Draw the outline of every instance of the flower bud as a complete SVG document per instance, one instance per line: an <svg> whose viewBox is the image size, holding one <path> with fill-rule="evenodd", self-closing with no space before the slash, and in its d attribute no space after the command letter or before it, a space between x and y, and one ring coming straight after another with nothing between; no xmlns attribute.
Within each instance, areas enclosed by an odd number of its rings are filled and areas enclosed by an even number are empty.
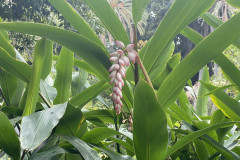
<svg viewBox="0 0 240 160"><path fill-rule="evenodd" d="M129 60L133 62L135 65L136 58L136 54L133 50L132 52L128 52L128 56Z"/></svg>
<svg viewBox="0 0 240 160"><path fill-rule="evenodd" d="M108 60L113 61L119 60L118 59L118 57L112 57Z"/></svg>
<svg viewBox="0 0 240 160"><path fill-rule="evenodd" d="M125 50L128 52L134 51L133 50L134 44L128 44Z"/></svg>
<svg viewBox="0 0 240 160"><path fill-rule="evenodd" d="M125 62L121 59L119 59L119 64L123 66L125 65Z"/></svg>
<svg viewBox="0 0 240 160"><path fill-rule="evenodd" d="M130 65L129 60L125 55L122 59L123 60L125 65L128 66Z"/></svg>
<svg viewBox="0 0 240 160"><path fill-rule="evenodd" d="M125 47L124 43L120 41L116 41L116 45L121 48L125 48Z"/></svg>
<svg viewBox="0 0 240 160"><path fill-rule="evenodd" d="M120 54L117 52L113 52L115 53L111 53L110 56L111 57L118 57Z"/></svg>

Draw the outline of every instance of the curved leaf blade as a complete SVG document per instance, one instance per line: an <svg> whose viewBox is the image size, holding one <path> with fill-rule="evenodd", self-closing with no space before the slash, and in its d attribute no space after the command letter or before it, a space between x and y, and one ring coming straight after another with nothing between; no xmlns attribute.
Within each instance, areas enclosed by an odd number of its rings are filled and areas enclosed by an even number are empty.
<svg viewBox="0 0 240 160"><path fill-rule="evenodd" d="M138 23L140 20L141 20L145 9L150 1L151 0L133 0L132 3L132 12L133 18L135 25L136 27Z"/></svg>
<svg viewBox="0 0 240 160"><path fill-rule="evenodd" d="M28 150L33 150L39 146L44 140L48 138L51 133L53 128L57 125L60 119L61 119L65 112L67 104L65 103L66 104L57 105L45 110L23 117L22 122L20 134L20 139L22 148Z"/></svg>
<svg viewBox="0 0 240 160"><path fill-rule="evenodd" d="M90 147L83 141L75 137L71 136L59 136L64 139L73 145L80 153L84 159L91 160L102 160L99 156L97 152Z"/></svg>
<svg viewBox="0 0 240 160"><path fill-rule="evenodd" d="M6 115L2 112L0 112L0 119L1 123L0 128L0 146L3 151L10 156L17 160L20 159L20 143L17 135L11 123L8 119Z"/></svg>
<svg viewBox="0 0 240 160"><path fill-rule="evenodd" d="M107 70L110 68L111 64L109 60L108 61L108 56L105 50L100 46L94 42L90 40L85 37L71 31L69 31L48 25L32 23L20 22L10 22L8 23L0 23L0 28L23 33L35 35L47 38L69 49L85 60L93 68L100 74L103 79L104 77L107 81L108 80L108 76L109 74Z"/></svg>
<svg viewBox="0 0 240 160"><path fill-rule="evenodd" d="M106 27L110 32L115 39L121 41L126 45L130 43L126 32L121 22L118 17L114 11L111 7L107 0L83 0L95 13L100 19ZM99 7L100 6L102 7Z"/></svg>
<svg viewBox="0 0 240 160"><path fill-rule="evenodd" d="M70 90L72 77L72 73L74 60L74 54L70 51L67 49L63 47L60 53L60 54L56 68L57 73L56 78L54 84L54 86L57 90L57 95L53 102L55 103L53 104L59 104L64 103L67 101L68 101L70 94Z"/></svg>
<svg viewBox="0 0 240 160"><path fill-rule="evenodd" d="M136 156L138 160L153 160L157 159L162 160L165 158L167 150L168 140L167 121L166 116L163 110L157 101L155 94L151 87L144 81L140 81L137 86L135 92L134 100L133 131L133 139Z"/></svg>
<svg viewBox="0 0 240 160"><path fill-rule="evenodd" d="M226 23L219 27L206 38L197 45L191 52L170 74L165 80L162 85L157 92L158 100L161 106L166 106L174 102L183 88L186 82L205 65L211 60L213 59L220 53L229 45L237 39L240 35L240 30L239 32L240 24L240 14L237 14L226 22Z"/></svg>

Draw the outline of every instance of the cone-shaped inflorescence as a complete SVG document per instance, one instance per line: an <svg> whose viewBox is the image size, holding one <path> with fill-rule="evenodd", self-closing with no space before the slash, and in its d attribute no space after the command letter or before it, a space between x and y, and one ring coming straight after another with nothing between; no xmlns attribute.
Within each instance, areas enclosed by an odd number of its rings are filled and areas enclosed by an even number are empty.
<svg viewBox="0 0 240 160"><path fill-rule="evenodd" d="M122 50L118 50L110 55L111 56L110 61L113 61L113 65L110 67L109 72L111 72L110 76L109 77L111 80L111 84L114 84L112 97L114 102L116 112L119 114L123 105L121 100L122 98L122 88L124 85L123 77L124 79L125 77L125 67L130 65L130 64L129 60L135 63L136 56L136 52L133 50L134 44L129 44L125 49L125 45L120 41L116 41L116 45ZM128 57L125 56L125 53L128 53Z"/></svg>

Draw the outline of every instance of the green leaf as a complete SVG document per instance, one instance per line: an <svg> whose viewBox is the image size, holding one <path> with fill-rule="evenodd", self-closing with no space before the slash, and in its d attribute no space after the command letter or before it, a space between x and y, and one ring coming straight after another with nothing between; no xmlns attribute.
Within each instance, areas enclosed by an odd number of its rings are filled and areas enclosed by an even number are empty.
<svg viewBox="0 0 240 160"><path fill-rule="evenodd" d="M223 127L226 127L233 124L238 123L236 122L222 122L224 123L219 123L200 130L198 130L187 135L183 137L175 143L172 147L168 149L167 156L165 157L168 157L178 150L179 149L181 148L192 141L205 134L212 130Z"/></svg>
<svg viewBox="0 0 240 160"><path fill-rule="evenodd" d="M74 10L74 9L69 3L64 0L57 0L59 1L53 0L48 0L51 4L53 6L60 12L63 16L78 32L80 34L95 42L101 46L104 47L104 46L101 41L91 28L81 16L78 12Z"/></svg>
<svg viewBox="0 0 240 160"><path fill-rule="evenodd" d="M53 156L64 153L67 153L68 151L60 147L56 146L53 147L46 151L37 153L32 155L29 160L44 160L51 159Z"/></svg>
<svg viewBox="0 0 240 160"><path fill-rule="evenodd" d="M17 80L16 77L15 77L9 73L5 71L0 68L0 83L1 89L4 99L5 102L7 106L11 105L11 101L16 91L17 84Z"/></svg>
<svg viewBox="0 0 240 160"><path fill-rule="evenodd" d="M91 148L83 141L75 137L71 136L62 136L60 137L72 144L80 153L84 159L93 160L102 160L99 156L97 152Z"/></svg>
<svg viewBox="0 0 240 160"><path fill-rule="evenodd" d="M180 106L183 110L187 113L188 117L192 118L192 113L189 107L190 105L189 100L188 102L188 98L184 89L180 92L180 93L178 98Z"/></svg>
<svg viewBox="0 0 240 160"><path fill-rule="evenodd" d="M228 3L233 6L239 8L240 8L240 4L239 0L226 0L227 2Z"/></svg>
<svg viewBox="0 0 240 160"><path fill-rule="evenodd" d="M155 94L151 87L144 81L140 81L137 86L135 91L134 102L133 119L134 123L133 124L133 137L134 145L136 156L138 160L153 160L157 159L162 160L165 158L167 150L168 140L167 121L166 116L163 110L157 101Z"/></svg>
<svg viewBox="0 0 240 160"><path fill-rule="evenodd" d="M113 110L93 110L91 111L87 110L83 110L83 113L85 117L88 121L93 121L91 120L99 119L103 122L106 123L115 123L116 114L115 113Z"/></svg>
<svg viewBox="0 0 240 160"><path fill-rule="evenodd" d="M53 52L53 42L48 40L46 40L46 53L45 53L46 55L43 67L42 75L41 77L43 80L46 79L46 78L49 74L51 71L52 66Z"/></svg>
<svg viewBox="0 0 240 160"><path fill-rule="evenodd" d="M51 105L54 99L55 99L57 95L57 91L56 88L53 87L47 84L45 81L41 80L40 83L40 94L42 94Z"/></svg>
<svg viewBox="0 0 240 160"><path fill-rule="evenodd" d="M183 88L186 82L205 65L212 59L213 59L220 53L240 36L240 30L239 32L240 23L239 19L240 17L240 13L230 19L213 32L206 38L197 45L169 75L161 86L157 92L158 100L161 106L165 106L169 105L175 101ZM226 34L230 30L232 31L228 34Z"/></svg>
<svg viewBox="0 0 240 160"><path fill-rule="evenodd" d="M103 79L104 77L107 81L108 80L108 76L109 74L107 70L110 68L111 64L109 60L108 61L108 56L106 50L97 44L83 36L76 33L48 25L31 23L21 22L11 22L9 23L0 23L0 29L6 29L22 33L35 35L47 38L69 49L75 53L87 62L94 69L100 74ZM110 22L113 24L115 23Z"/></svg>
<svg viewBox="0 0 240 160"><path fill-rule="evenodd" d="M72 74L74 59L74 55L72 52L65 48L62 48L58 62L56 68L57 73L56 78L54 84L54 86L57 90L57 96L54 100L54 104L57 104L64 103L69 100L71 83L72 79Z"/></svg>
<svg viewBox="0 0 240 160"><path fill-rule="evenodd" d="M93 85L88 88L84 90L80 93L75 96L69 101L73 106L77 106L81 108L87 103L98 95L102 92L111 87L110 86L105 80L101 80L99 81Z"/></svg>
<svg viewBox="0 0 240 160"><path fill-rule="evenodd" d="M200 0L202 1L196 0L176 0L165 16L163 20L161 22L152 38L150 43L147 48L145 53L143 54L145 55L142 60L145 67L147 71L150 71L154 64L164 51L182 29L199 16L205 12L214 4L215 0Z"/></svg>
<svg viewBox="0 0 240 160"><path fill-rule="evenodd" d="M230 84L232 85L228 85L220 87L219 87L212 91L207 93L208 94L202 95L204 96L208 96L214 94L219 91L222 90L224 90L231 87L235 86L237 85Z"/></svg>
<svg viewBox="0 0 240 160"><path fill-rule="evenodd" d="M132 146L128 143L122 140L116 138L110 137L107 138L119 144L127 149L131 152L134 153L134 149L133 146Z"/></svg>
<svg viewBox="0 0 240 160"><path fill-rule="evenodd" d="M94 143L96 144L105 139L112 136L117 135L121 135L121 133L115 130L105 127L101 127L99 128L95 128L85 134L82 138L82 140L88 143Z"/></svg>
<svg viewBox="0 0 240 160"><path fill-rule="evenodd" d="M154 87L159 88L163 82L173 69L180 63L181 55L182 54L178 53L173 56L172 57L170 60L169 59L166 65L165 65L162 72L158 72L160 73L153 79L153 83Z"/></svg>
<svg viewBox="0 0 240 160"><path fill-rule="evenodd" d="M107 0L83 0L95 13L98 18L102 21L105 26L116 40L121 41L126 45L130 43L126 32L121 22L116 14L112 8ZM99 7L100 6L102 7Z"/></svg>
<svg viewBox="0 0 240 160"><path fill-rule="evenodd" d="M82 69L80 68L79 67L79 71L74 73L72 77L71 87L72 95L73 96L74 96L79 93L83 91L84 88L88 77L88 73Z"/></svg>
<svg viewBox="0 0 240 160"><path fill-rule="evenodd" d="M187 121L185 122L191 123L192 122L192 118L189 116L187 112L186 112L180 107L175 103L173 103L173 104L169 106L169 110L170 109L178 115L181 119L182 120Z"/></svg>
<svg viewBox="0 0 240 160"><path fill-rule="evenodd" d="M101 144L94 144L93 146L100 150L101 151L107 154L111 159L112 160L134 160L133 158L127 155L121 155L111 150L107 147Z"/></svg>
<svg viewBox="0 0 240 160"><path fill-rule="evenodd" d="M240 71L224 54L220 53L219 54L214 60L221 68L224 72L227 78L232 82L236 84L239 90L240 90L240 80L239 82L240 76ZM192 41L192 42L196 44L200 42L200 41L204 39L200 34L193 30L188 27L188 28L183 30L185 31L180 33L182 34ZM212 22L213 24L213 25L217 26L223 23L220 19L221 23L219 22L215 22L219 20L218 18L211 16L205 13L203 17L205 17L205 14L209 17L204 19L209 19L210 18L214 20L209 20L211 25ZM235 45L238 43L234 42L232 43ZM198 38L193 38L196 37ZM240 46L240 45L236 45L239 46Z"/></svg>
<svg viewBox="0 0 240 160"><path fill-rule="evenodd" d="M201 96L205 95L208 92L207 89L200 84L200 86L198 92L198 96L196 104L196 112L198 116L207 116L208 114L208 108L207 105L209 96L208 98L208 96L204 97ZM208 67L206 66L204 66L202 70L202 74L201 81L206 82L204 83L209 83L209 78Z"/></svg>
<svg viewBox="0 0 240 160"><path fill-rule="evenodd" d="M67 104L63 104L57 105L51 108L38 112L32 114L27 116L23 117L22 122L20 134L20 139L22 148L28 150L33 150L38 147L41 143L49 137L53 129L58 123L60 119L61 119L65 112Z"/></svg>
<svg viewBox="0 0 240 160"><path fill-rule="evenodd" d="M30 82L27 96L26 103L24 110L23 116L29 115L35 112L36 104L38 96L38 94L43 68L44 63L46 55L48 52L46 46L46 39L42 38L35 46L34 53L34 58L33 65L32 74Z"/></svg>
<svg viewBox="0 0 240 160"><path fill-rule="evenodd" d="M76 137L81 138L83 135L87 130L87 124L85 118L82 113L80 109L74 107L69 104L68 105L64 115L59 122L59 123L56 127L55 133L58 134L67 135L71 135Z"/></svg>
<svg viewBox="0 0 240 160"><path fill-rule="evenodd" d="M6 38L3 33L4 32L0 32L0 47L5 49L9 54L10 56L11 54L11 57L15 58L16 56L16 54L13 46L11 45L9 40L7 39Z"/></svg>
<svg viewBox="0 0 240 160"><path fill-rule="evenodd" d="M236 121L240 120L240 103L234 99L230 97L223 91L220 90L214 94L210 96L214 104L227 116L231 118ZM205 88L206 87L209 91L215 90L218 87L213 86L213 85L202 82L201 82Z"/></svg>
<svg viewBox="0 0 240 160"><path fill-rule="evenodd" d="M13 127L11 123L8 119L6 115L4 113L0 112L0 119L1 123L0 128L0 148L7 154L12 157L16 160L19 160L20 158L20 143L17 135L14 128Z"/></svg>
<svg viewBox="0 0 240 160"><path fill-rule="evenodd" d="M22 110L16 107L9 106L1 108L1 111L5 113L7 113L14 116L21 116L23 112Z"/></svg>
<svg viewBox="0 0 240 160"><path fill-rule="evenodd" d="M2 48L0 48L0 66L5 69L4 70L21 79L25 82L29 82L30 80L32 69L29 65L23 62L17 60L12 57Z"/></svg>
<svg viewBox="0 0 240 160"><path fill-rule="evenodd" d="M205 146L204 145L201 140L197 139L193 141L195 142L194 143L196 148L196 152L199 160L205 160L209 158L209 156L208 151L207 151Z"/></svg>
<svg viewBox="0 0 240 160"><path fill-rule="evenodd" d="M133 0L132 3L132 12L133 18L135 25L136 27L138 23L140 20L141 20L145 9L150 1L151 0Z"/></svg>

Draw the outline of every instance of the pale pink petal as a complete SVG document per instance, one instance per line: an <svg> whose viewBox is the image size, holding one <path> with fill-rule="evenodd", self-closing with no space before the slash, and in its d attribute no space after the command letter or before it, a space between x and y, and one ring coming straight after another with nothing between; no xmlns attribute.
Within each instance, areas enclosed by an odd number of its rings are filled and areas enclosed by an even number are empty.
<svg viewBox="0 0 240 160"><path fill-rule="evenodd" d="M120 41L116 41L116 45L121 48L125 48L125 47L124 43Z"/></svg>
<svg viewBox="0 0 240 160"><path fill-rule="evenodd" d="M122 83L118 83L118 87L121 91L122 89Z"/></svg>
<svg viewBox="0 0 240 160"><path fill-rule="evenodd" d="M120 73L118 72L116 76L119 81L122 81L122 78Z"/></svg>
<svg viewBox="0 0 240 160"><path fill-rule="evenodd" d="M119 54L122 54L124 52L121 50L117 50L118 55Z"/></svg>
<svg viewBox="0 0 240 160"><path fill-rule="evenodd" d="M134 52L128 52L128 56L129 60L133 62L135 65L136 55Z"/></svg>
<svg viewBox="0 0 240 160"><path fill-rule="evenodd" d="M134 51L133 50L134 44L131 44L127 45L127 46L125 50L128 52Z"/></svg>
<svg viewBox="0 0 240 160"><path fill-rule="evenodd" d="M115 77L116 73L117 73L115 69L109 76L109 78L111 78Z"/></svg>
<svg viewBox="0 0 240 160"><path fill-rule="evenodd" d="M119 59L119 64L123 66L125 65L125 62L121 59Z"/></svg>
<svg viewBox="0 0 240 160"><path fill-rule="evenodd" d="M111 53L110 56L111 57L118 57L120 54L117 52L113 52L115 53Z"/></svg>
<svg viewBox="0 0 240 160"><path fill-rule="evenodd" d="M125 73L123 69L121 68L120 67L119 72L121 75L121 76L125 78Z"/></svg>
<svg viewBox="0 0 240 160"><path fill-rule="evenodd" d="M123 60L125 65L128 66L130 65L129 60L125 55L122 59Z"/></svg>
<svg viewBox="0 0 240 160"><path fill-rule="evenodd" d="M118 59L118 57L112 57L108 60L113 61L119 60Z"/></svg>
<svg viewBox="0 0 240 160"><path fill-rule="evenodd" d="M118 70L120 68L119 64L115 64L115 70Z"/></svg>
<svg viewBox="0 0 240 160"><path fill-rule="evenodd" d="M110 82L111 85L115 80L115 77L113 77Z"/></svg>

